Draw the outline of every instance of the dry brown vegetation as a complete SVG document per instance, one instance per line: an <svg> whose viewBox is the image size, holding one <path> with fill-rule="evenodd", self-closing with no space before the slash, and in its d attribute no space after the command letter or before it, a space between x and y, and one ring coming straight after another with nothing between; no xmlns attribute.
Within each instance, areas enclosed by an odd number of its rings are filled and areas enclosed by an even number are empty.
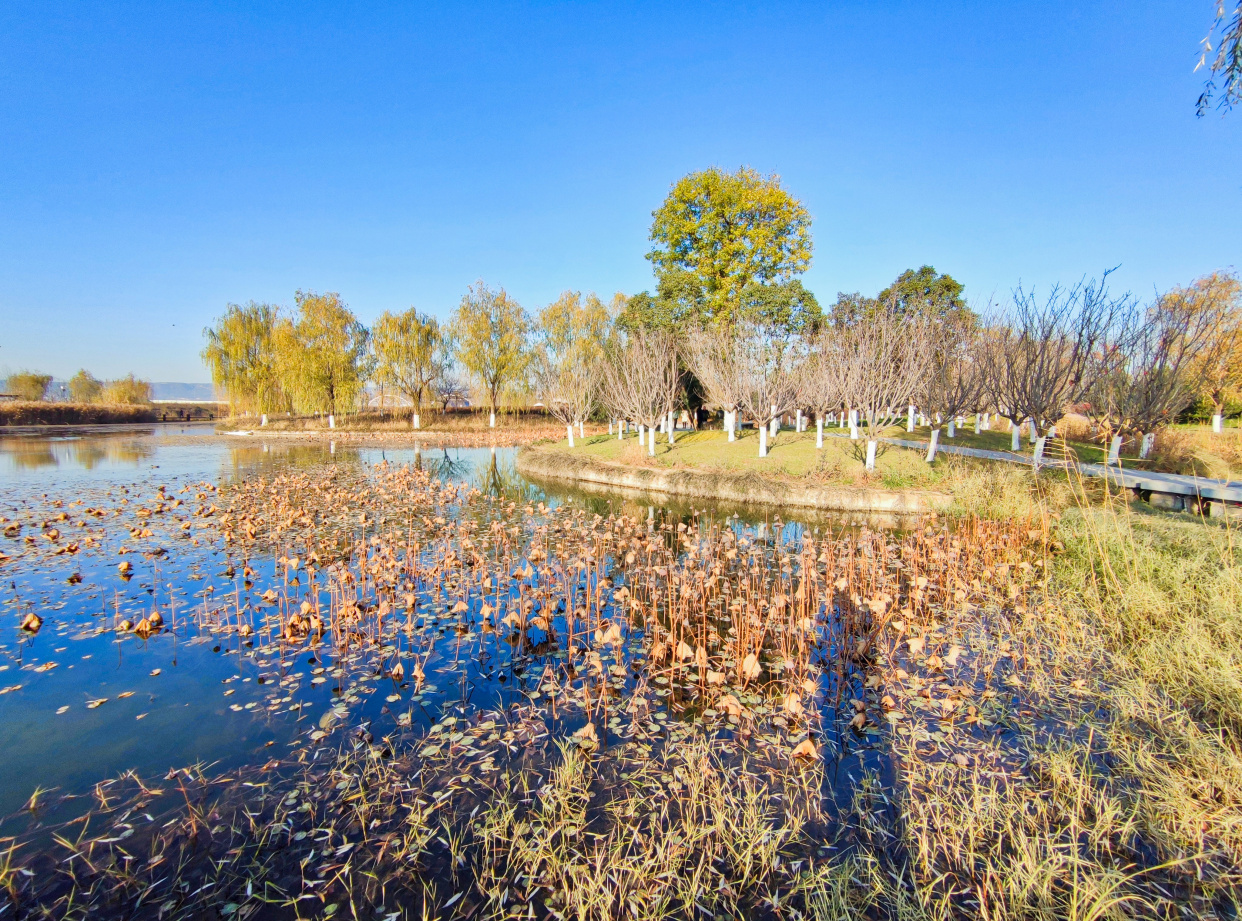
<svg viewBox="0 0 1242 921"><path fill-rule="evenodd" d="M635 511L605 515L490 496L411 468L315 468L185 496L190 532L223 542L244 592L203 597L202 607L108 628L155 633L192 627L253 659L271 679L272 707L285 708L299 686L291 664L313 655L320 677L337 682L340 701L287 752L223 777L192 769L101 784L83 820L47 827L32 804L29 836L8 843L0 878L17 916L279 916L574 917L994 918L1233 917L1242 876L1242 616L1242 593L1227 525L1138 511L1067 481L981 466L960 519L926 520L906 531L752 532L703 515L662 522ZM506 672L511 695L443 709L428 728L419 721L436 688L455 685L469 661ZM34 518L5 524L20 541L13 565L35 565L65 545ZM349 703L383 687L390 694L383 719L353 722ZM151 527L181 500L162 493L142 500Z"/></svg>

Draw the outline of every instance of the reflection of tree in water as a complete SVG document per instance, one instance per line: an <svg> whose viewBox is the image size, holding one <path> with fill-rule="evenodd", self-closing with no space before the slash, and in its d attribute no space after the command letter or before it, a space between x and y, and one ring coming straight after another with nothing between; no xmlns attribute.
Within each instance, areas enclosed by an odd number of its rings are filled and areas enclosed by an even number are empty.
<svg viewBox="0 0 1242 921"><path fill-rule="evenodd" d="M29 438L21 437L0 439L0 455L9 457L15 469L28 470L71 463L89 471L105 461L117 464L137 464L153 454L153 447L129 434L112 436L104 435L84 437Z"/></svg>
<svg viewBox="0 0 1242 921"><path fill-rule="evenodd" d="M15 468L26 470L58 465L58 460L50 445L43 443L27 443L22 439L6 439L2 446L3 453L10 457Z"/></svg>
<svg viewBox="0 0 1242 921"><path fill-rule="evenodd" d="M492 496L518 502L528 502L539 501L544 498L544 492L519 475L511 458L502 464L498 462L497 455L493 452L487 466L480 471L480 475L474 484L485 493Z"/></svg>
<svg viewBox="0 0 1242 921"><path fill-rule="evenodd" d="M361 453L355 448L341 445L307 444L283 444L275 446L268 444L248 444L230 448L222 470L221 478L227 480L241 479L250 476L271 474L282 468L306 469L320 466L327 463L353 465L361 463Z"/></svg>

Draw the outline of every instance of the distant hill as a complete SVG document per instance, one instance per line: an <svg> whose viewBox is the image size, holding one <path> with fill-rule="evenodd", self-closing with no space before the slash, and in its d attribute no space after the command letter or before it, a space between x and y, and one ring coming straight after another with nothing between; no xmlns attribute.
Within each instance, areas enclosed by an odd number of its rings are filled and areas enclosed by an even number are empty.
<svg viewBox="0 0 1242 921"><path fill-rule="evenodd" d="M213 385L206 383L162 382L152 382L152 399L156 401L201 402L211 402L218 401ZM54 402L65 401L68 397L68 382L54 378L48 389L48 399Z"/></svg>

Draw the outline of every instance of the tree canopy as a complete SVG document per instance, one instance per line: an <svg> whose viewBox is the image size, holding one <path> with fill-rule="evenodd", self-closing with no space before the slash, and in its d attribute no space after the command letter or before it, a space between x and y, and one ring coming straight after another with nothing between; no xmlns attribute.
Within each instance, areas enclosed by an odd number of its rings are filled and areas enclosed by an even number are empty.
<svg viewBox="0 0 1242 921"><path fill-rule="evenodd" d="M211 372L213 383L226 393L232 408L261 413L287 409L289 400L281 385L274 333L279 313L275 305L251 302L245 305L229 304L214 326L203 329L206 342L202 355Z"/></svg>
<svg viewBox="0 0 1242 921"><path fill-rule="evenodd" d="M654 216L649 237L655 245L646 257L653 263L667 309L691 304L710 321L734 322L743 289L754 283L767 284L783 282L806 270L811 262L810 216L804 206L781 185L778 175L763 176L747 166L731 173L715 167L685 176L676 183Z"/></svg>
<svg viewBox="0 0 1242 921"><path fill-rule="evenodd" d="M294 295L297 307L295 319L279 319L274 334L282 380L300 412L334 412L354 407L372 370L369 358L369 331L356 318L336 293L319 294L299 291Z"/></svg>
<svg viewBox="0 0 1242 921"><path fill-rule="evenodd" d="M20 399L30 401L41 401L45 399L53 375L25 371L12 374L7 379L5 385L7 391L15 395Z"/></svg>
<svg viewBox="0 0 1242 921"><path fill-rule="evenodd" d="M413 306L406 311L395 315L386 311L376 321L373 331L373 345L376 361L376 380L392 386L405 395L413 405L415 414L421 408L424 398L432 395L434 382L444 373L445 344L444 340L447 335L435 318L419 312Z"/></svg>
<svg viewBox="0 0 1242 921"><path fill-rule="evenodd" d="M494 412L503 393L524 376L530 365L530 353L526 345L531 324L528 314L517 301L507 295L503 288L493 291L480 280L469 288L454 316L453 327L459 346L458 356L465 369L476 381L489 400L489 407Z"/></svg>
<svg viewBox="0 0 1242 921"><path fill-rule="evenodd" d="M81 369L68 381L68 389L71 402L78 403L94 403L100 400L104 384L85 369Z"/></svg>
<svg viewBox="0 0 1242 921"><path fill-rule="evenodd" d="M916 270L907 269L873 298L857 292L850 293L840 292L830 312L830 319L835 324L846 326L875 315L880 310L894 310L901 315L923 314L936 319L949 320L968 326L975 322L976 318L963 297L964 285L947 274L939 274L933 266L925 265Z"/></svg>

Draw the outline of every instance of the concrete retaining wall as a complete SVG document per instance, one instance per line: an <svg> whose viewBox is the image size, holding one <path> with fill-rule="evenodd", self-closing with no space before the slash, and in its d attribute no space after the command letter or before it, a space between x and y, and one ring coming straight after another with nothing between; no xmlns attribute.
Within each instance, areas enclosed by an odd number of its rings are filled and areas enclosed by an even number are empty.
<svg viewBox="0 0 1242 921"><path fill-rule="evenodd" d="M882 513L897 515L915 515L946 510L953 502L949 494L915 490L888 490L863 487L834 487L785 482L753 473L730 473L624 466L584 455L572 455L563 450L527 448L519 452L516 462L518 472L529 477L572 481L680 497L736 503L841 512Z"/></svg>

